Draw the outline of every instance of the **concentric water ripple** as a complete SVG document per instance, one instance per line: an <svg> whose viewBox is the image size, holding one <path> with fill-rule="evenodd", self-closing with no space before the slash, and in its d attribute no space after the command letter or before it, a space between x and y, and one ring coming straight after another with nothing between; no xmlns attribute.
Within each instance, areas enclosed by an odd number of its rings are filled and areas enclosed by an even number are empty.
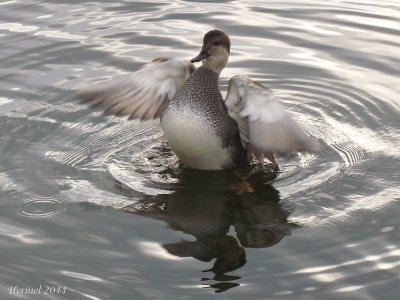
<svg viewBox="0 0 400 300"><path fill-rule="evenodd" d="M1 79L0 84L0 142L1 248L4 252L0 278L7 285L33 286L49 282L67 285L68 297L100 299L107 298L147 298L174 299L185 294L192 299L208 299L208 291L229 292L229 299L242 299L244 294L255 299L331 299L398 299L398 223L400 114L399 2L395 1L300 1L269 2L252 0L211 3L202 1L109 2L13 1L0 2ZM278 158L282 170L275 179L268 170L248 169L243 174L195 172L174 163L174 155L162 140L162 133L155 122L128 121L79 104L74 97L76 90L130 73L157 56L191 57L198 53L204 32L215 27L225 30L231 37L232 45L229 63L221 78L221 90L226 93L228 79L235 74L244 74L270 87L308 134L320 143L321 151L315 154L301 153ZM8 289L0 289L0 298L9 299Z"/></svg>
<svg viewBox="0 0 400 300"><path fill-rule="evenodd" d="M39 197L41 198L31 199L27 200L20 203L16 206L16 211L19 215L27 217L49 217L57 214L65 210L65 203L59 199L55 199L48 197Z"/></svg>

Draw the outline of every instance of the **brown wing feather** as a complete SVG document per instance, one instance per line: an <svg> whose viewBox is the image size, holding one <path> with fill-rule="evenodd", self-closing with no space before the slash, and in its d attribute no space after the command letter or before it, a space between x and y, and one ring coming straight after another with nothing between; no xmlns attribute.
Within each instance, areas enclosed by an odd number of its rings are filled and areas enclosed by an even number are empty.
<svg viewBox="0 0 400 300"><path fill-rule="evenodd" d="M106 112L118 115L126 115L131 119L150 119L159 117L168 100L172 98L176 92L183 84L194 70L194 66L189 61L175 58L157 58L127 78L110 83L103 87L93 88L79 93L78 95L81 100L95 106L101 106Z"/></svg>

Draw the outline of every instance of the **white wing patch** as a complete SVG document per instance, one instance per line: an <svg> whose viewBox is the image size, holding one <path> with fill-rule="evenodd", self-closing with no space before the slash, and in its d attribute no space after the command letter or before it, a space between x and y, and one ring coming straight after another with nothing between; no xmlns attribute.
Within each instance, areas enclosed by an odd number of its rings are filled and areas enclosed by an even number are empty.
<svg viewBox="0 0 400 300"><path fill-rule="evenodd" d="M246 101L243 109L240 113L240 117L248 117L251 122L259 120L266 123L273 123L277 122L284 117L286 113L283 108L283 107L274 97L272 93L266 94L268 93L261 94L255 93L251 93L252 101Z"/></svg>
<svg viewBox="0 0 400 300"><path fill-rule="evenodd" d="M284 107L268 88L244 76L233 76L229 82L229 88L225 103L227 105L229 114L237 121L241 137L246 147L257 152L269 155L271 153L288 153L294 151L317 151L317 144L301 130L299 125L294 121L286 111Z"/></svg>
<svg viewBox="0 0 400 300"><path fill-rule="evenodd" d="M162 110L168 99L172 99L176 92L189 77L194 70L194 65L187 60L175 58L158 58L153 61L124 79L112 82L104 86L98 86L80 93L79 96L85 101L90 103L95 106L102 106L106 111L119 115L127 115L130 119L134 118L145 119L156 118L160 116Z"/></svg>

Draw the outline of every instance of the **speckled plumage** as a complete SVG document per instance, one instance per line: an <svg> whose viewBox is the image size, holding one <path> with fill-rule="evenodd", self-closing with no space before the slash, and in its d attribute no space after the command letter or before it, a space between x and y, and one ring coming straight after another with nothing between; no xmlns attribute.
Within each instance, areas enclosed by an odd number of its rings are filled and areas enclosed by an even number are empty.
<svg viewBox="0 0 400 300"><path fill-rule="evenodd" d="M219 138L221 151L226 148L230 156L228 164L223 166L225 168L231 168L244 165L247 161L247 153L241 142L238 127L236 121L230 117L218 87L218 82L219 74L205 67L200 67L192 73L192 74L182 87L168 103L161 115L161 127L165 122L165 117L173 119L184 111L189 113L187 122L190 123L193 118L200 118L202 123L215 133L215 135ZM168 135L168 131L164 130L168 140L172 139ZM193 132L193 138L196 139L196 132Z"/></svg>

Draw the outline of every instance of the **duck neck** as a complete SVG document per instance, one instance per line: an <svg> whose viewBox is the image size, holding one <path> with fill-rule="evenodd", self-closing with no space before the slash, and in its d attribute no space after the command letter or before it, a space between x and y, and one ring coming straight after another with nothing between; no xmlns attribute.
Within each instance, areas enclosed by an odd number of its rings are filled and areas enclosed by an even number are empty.
<svg viewBox="0 0 400 300"><path fill-rule="evenodd" d="M202 61L202 66L215 72L219 75L226 65L228 60L229 54L225 49L224 51L220 51L214 54L213 54L206 59Z"/></svg>
<svg viewBox="0 0 400 300"><path fill-rule="evenodd" d="M206 68L218 74L218 76L219 76L223 69L225 65L222 66L214 64L206 60L204 60L202 64L202 67Z"/></svg>

